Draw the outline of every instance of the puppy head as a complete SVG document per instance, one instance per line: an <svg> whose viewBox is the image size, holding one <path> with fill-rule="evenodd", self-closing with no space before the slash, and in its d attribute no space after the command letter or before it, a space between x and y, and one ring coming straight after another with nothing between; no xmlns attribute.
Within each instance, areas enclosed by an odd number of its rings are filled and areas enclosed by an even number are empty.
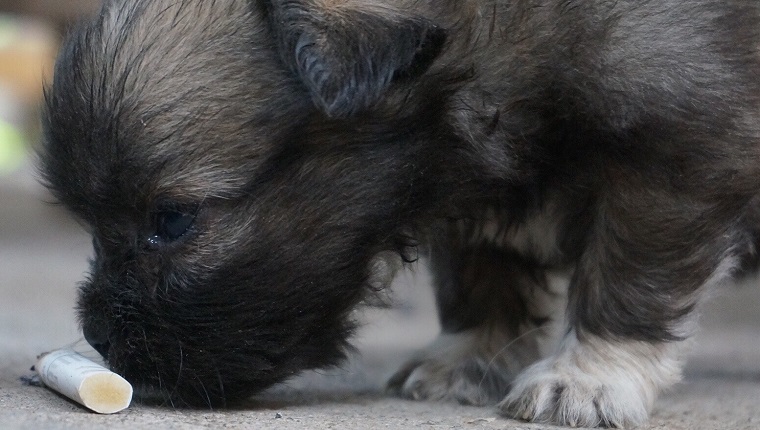
<svg viewBox="0 0 760 430"><path fill-rule="evenodd" d="M246 396L305 369L328 365L340 359L352 326L350 311L364 296L373 258L382 251L403 249L399 232L430 197L419 153L433 123L440 120L437 108L413 104L370 111L382 91L390 89L395 70L411 70L427 31L417 25L405 26L409 41L399 61L387 49L375 58L370 48L353 46L373 40L369 35L345 41L349 53L323 55L312 45L306 61L303 43L291 47L289 40L309 40L317 33L296 37L272 24L283 15L269 4L252 5L246 0L193 1L131 0L107 2L98 18L74 31L60 55L52 88L47 92L46 141L42 153L42 172L54 194L91 228L94 252L89 279L81 285L78 307L85 338L142 393L156 393L173 404L220 404ZM352 67L334 69L330 61L342 61L359 54L371 56L352 60L389 68L374 77ZM332 91L343 82L361 85L366 91ZM321 71L305 81L306 69L322 62ZM390 20L368 30L386 32L394 27ZM299 34L309 25L292 25ZM314 100L334 100L316 105Z"/></svg>

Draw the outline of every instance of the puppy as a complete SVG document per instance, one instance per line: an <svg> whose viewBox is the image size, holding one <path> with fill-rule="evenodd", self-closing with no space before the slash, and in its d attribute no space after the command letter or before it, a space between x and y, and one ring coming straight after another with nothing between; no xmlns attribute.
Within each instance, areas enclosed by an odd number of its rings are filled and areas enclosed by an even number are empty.
<svg viewBox="0 0 760 430"><path fill-rule="evenodd" d="M354 324L350 312L390 279L394 267L422 252L433 269L444 334L394 376L388 386L405 397L495 403L507 417L574 426L630 426L644 422L658 392L678 380L684 341L690 336L702 293L730 278L755 259L760 227L760 5L750 1L386 0L107 0L98 16L75 29L62 49L48 97L41 171L56 196L92 229L94 252L90 277L81 286L78 308L85 339L145 395L158 395L170 404L226 405L307 369L331 365L341 360Z"/></svg>

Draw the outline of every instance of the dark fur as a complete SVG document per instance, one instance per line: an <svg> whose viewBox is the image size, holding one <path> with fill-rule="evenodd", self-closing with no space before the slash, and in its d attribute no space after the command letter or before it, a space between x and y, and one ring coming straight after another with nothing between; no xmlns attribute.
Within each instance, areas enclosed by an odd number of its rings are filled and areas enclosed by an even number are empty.
<svg viewBox="0 0 760 430"><path fill-rule="evenodd" d="M569 323L580 333L604 338L667 342L682 338L680 327L697 302L699 290L724 261L752 262L758 237L760 164L760 13L754 1L663 0L383 1L202 1L108 0L100 16L74 30L62 51L48 96L43 174L57 197L91 226L96 245L91 278L82 285L79 306L85 336L103 352L111 366L142 389L155 389L170 402L218 404L241 398L306 369L340 361L353 325L348 313L367 296L373 258L384 250L403 254L418 241L432 250L445 328L454 332L494 318L510 326L531 318L539 325L548 315L530 315L517 293L495 291L500 277L510 277L509 260L526 273L551 267L576 266L570 288ZM457 239L477 236L487 210L498 215L501 232L528 222L549 208L558 227L555 252ZM191 230L177 240L154 242L165 213L193 213ZM509 303L500 308L489 297Z"/></svg>

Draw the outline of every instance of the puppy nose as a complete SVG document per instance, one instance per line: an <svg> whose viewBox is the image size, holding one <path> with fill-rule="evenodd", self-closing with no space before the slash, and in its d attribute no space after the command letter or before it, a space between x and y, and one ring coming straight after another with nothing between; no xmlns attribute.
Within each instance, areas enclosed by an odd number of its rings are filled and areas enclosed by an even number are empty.
<svg viewBox="0 0 760 430"><path fill-rule="evenodd" d="M108 360L108 352L110 347L110 343L107 330L103 326L85 325L83 328L83 332L85 339L104 359Z"/></svg>

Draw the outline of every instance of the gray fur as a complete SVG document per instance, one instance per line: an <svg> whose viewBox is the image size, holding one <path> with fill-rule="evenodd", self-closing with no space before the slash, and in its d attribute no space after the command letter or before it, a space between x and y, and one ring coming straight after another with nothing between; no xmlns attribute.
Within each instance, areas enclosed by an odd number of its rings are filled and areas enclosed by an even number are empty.
<svg viewBox="0 0 760 430"><path fill-rule="evenodd" d="M666 0L374 0L107 0L100 14L74 30L63 48L47 98L42 173L57 197L92 228L95 252L90 278L80 288L79 311L86 338L143 393L156 393L169 404L228 404L306 369L335 364L341 359L354 324L350 312L380 288L398 256L412 262L418 248L432 260L446 339L473 339L462 334L495 331L469 354L460 347L461 359L441 362L426 353L395 376L392 386L404 395L482 402L506 398L500 410L518 418L572 425L629 425L642 422L656 392L675 380L684 328L703 290L756 264L760 216L760 7L754 1ZM547 291L547 273L570 272L566 308L551 315L531 291ZM561 321L565 336L554 350L538 347L542 340L523 329ZM664 351L660 360L635 362L636 351ZM497 344L516 341L525 351L503 355ZM595 406L582 402L590 389L604 393ZM599 356L608 360L599 372L583 371ZM551 397L552 388L577 385ZM397 255L380 265L377 256Z"/></svg>

